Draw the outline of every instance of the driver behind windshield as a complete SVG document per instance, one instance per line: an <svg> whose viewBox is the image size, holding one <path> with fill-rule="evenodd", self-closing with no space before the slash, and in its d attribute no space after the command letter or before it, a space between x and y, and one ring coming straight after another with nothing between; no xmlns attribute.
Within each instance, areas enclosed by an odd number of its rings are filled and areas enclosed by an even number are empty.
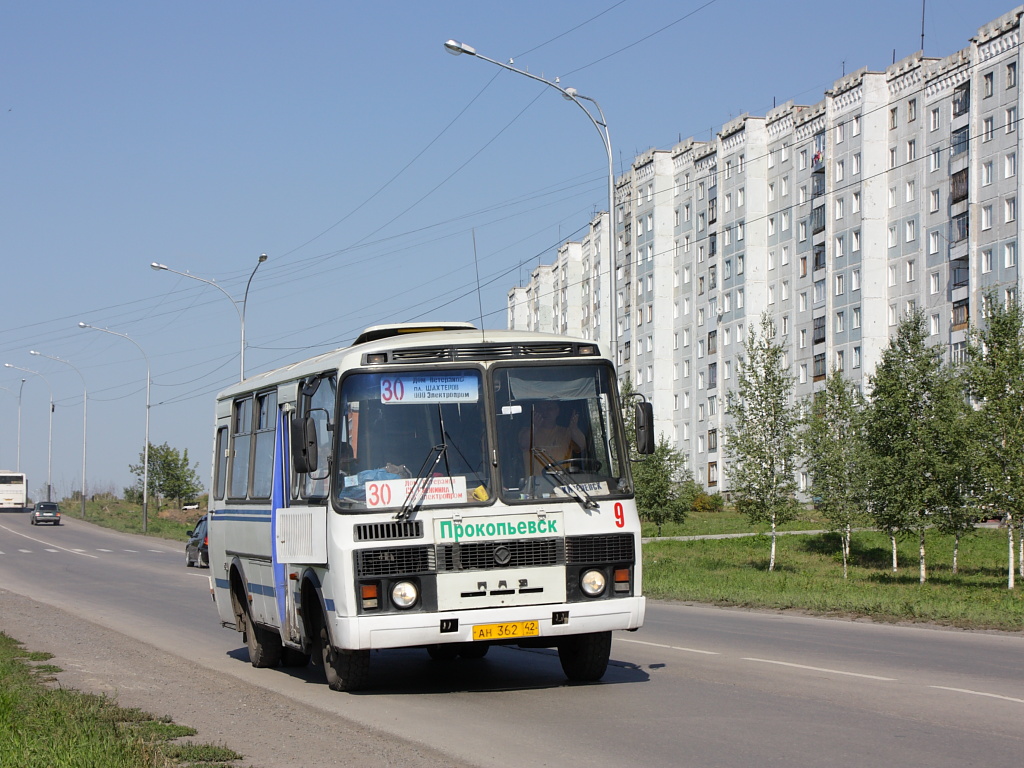
<svg viewBox="0 0 1024 768"><path fill-rule="evenodd" d="M524 453L524 465L527 469L527 474L537 476L544 474L547 458L558 464L568 461L582 453L587 441L578 426L579 415L577 411L573 410L566 427L558 422L565 420L563 409L558 401L547 400L538 402L533 408L531 424L521 430L519 436L519 444Z"/></svg>

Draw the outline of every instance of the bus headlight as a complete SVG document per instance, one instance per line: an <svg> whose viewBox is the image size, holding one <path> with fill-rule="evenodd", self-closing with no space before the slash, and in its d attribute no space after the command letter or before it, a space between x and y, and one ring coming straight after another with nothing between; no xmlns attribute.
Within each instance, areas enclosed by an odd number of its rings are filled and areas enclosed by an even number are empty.
<svg viewBox="0 0 1024 768"><path fill-rule="evenodd" d="M606 585L606 578L603 572L595 569L585 571L580 580L580 585L583 592L590 597L595 597L599 596L604 592Z"/></svg>
<svg viewBox="0 0 1024 768"><path fill-rule="evenodd" d="M417 587L413 582L407 581L402 581L395 584L391 590L391 599L393 604L400 609L407 609L415 605L418 599L418 591Z"/></svg>

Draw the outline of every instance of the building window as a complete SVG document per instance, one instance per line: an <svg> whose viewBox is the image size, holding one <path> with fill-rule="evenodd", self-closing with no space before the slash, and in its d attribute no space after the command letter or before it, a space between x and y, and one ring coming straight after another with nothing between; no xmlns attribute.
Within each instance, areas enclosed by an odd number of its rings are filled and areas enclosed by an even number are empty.
<svg viewBox="0 0 1024 768"><path fill-rule="evenodd" d="M930 195L930 212L934 213L938 212L940 204L940 192L938 188L931 190Z"/></svg>
<svg viewBox="0 0 1024 768"><path fill-rule="evenodd" d="M1016 62L1011 62L1006 65L1006 87L1009 88L1016 86L1017 82L1017 67Z"/></svg>
<svg viewBox="0 0 1024 768"><path fill-rule="evenodd" d="M991 141L994 135L994 121L992 117L987 117L983 119L982 130L982 142L986 142Z"/></svg>
<svg viewBox="0 0 1024 768"><path fill-rule="evenodd" d="M930 115L930 130L933 131L938 130L940 122L940 112L938 108L932 108Z"/></svg>
<svg viewBox="0 0 1024 768"><path fill-rule="evenodd" d="M898 125L898 107L892 107L889 111L889 129L895 129Z"/></svg>
<svg viewBox="0 0 1024 768"><path fill-rule="evenodd" d="M1017 121L1017 107L1010 107L1005 111L1006 127L1005 131L1007 134L1015 132Z"/></svg>
<svg viewBox="0 0 1024 768"><path fill-rule="evenodd" d="M852 328L857 329L861 327L861 312L860 307L854 307L852 311Z"/></svg>
<svg viewBox="0 0 1024 768"><path fill-rule="evenodd" d="M994 76L992 72L984 73L982 80L983 82L983 96L987 98L993 95L994 89Z"/></svg>
<svg viewBox="0 0 1024 768"><path fill-rule="evenodd" d="M1011 242L1004 245L1004 267L1009 268L1016 265L1016 242Z"/></svg>
<svg viewBox="0 0 1024 768"><path fill-rule="evenodd" d="M837 274L835 277L835 295L840 296L845 292L845 276L842 274Z"/></svg>
<svg viewBox="0 0 1024 768"><path fill-rule="evenodd" d="M987 249L982 252L982 273L988 273L992 271L993 263L993 254L991 249Z"/></svg>
<svg viewBox="0 0 1024 768"><path fill-rule="evenodd" d="M1012 222L1016 220L1016 199L1015 197L1009 198L1004 201L1004 214L1006 223Z"/></svg>
<svg viewBox="0 0 1024 768"><path fill-rule="evenodd" d="M951 153L955 156L967 151L969 143L969 127L964 127L952 132L951 137Z"/></svg>
<svg viewBox="0 0 1024 768"><path fill-rule="evenodd" d="M1004 157L1004 177L1009 178L1015 176L1017 173L1017 156L1015 152L1011 152Z"/></svg>
<svg viewBox="0 0 1024 768"><path fill-rule="evenodd" d="M929 275L929 290L930 294L934 295L938 293L940 285L940 278L938 272L934 272Z"/></svg>
<svg viewBox="0 0 1024 768"><path fill-rule="evenodd" d="M934 148L931 152L929 169L932 171L936 171L940 169L941 165L941 150L938 148Z"/></svg>
<svg viewBox="0 0 1024 768"><path fill-rule="evenodd" d="M909 140L906 144L906 157L908 162L913 162L916 158L916 140Z"/></svg>
<svg viewBox="0 0 1024 768"><path fill-rule="evenodd" d="M953 303L952 314L952 330L961 330L967 327L969 320L969 307L968 300L964 299Z"/></svg>

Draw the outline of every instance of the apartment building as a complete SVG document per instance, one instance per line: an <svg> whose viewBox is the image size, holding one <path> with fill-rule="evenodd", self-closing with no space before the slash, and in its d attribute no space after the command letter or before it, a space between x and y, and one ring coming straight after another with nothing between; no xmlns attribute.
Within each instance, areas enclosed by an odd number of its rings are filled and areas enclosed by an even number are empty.
<svg viewBox="0 0 1024 768"><path fill-rule="evenodd" d="M982 27L965 48L942 59L916 53L878 73L863 68L836 81L816 105L781 104L763 117L744 115L725 124L710 141L685 140L670 149L645 151L616 182L611 244L614 249L614 311L601 330L614 326L614 339L599 331L592 296L603 280L598 250L586 244L603 223L599 216L583 243L562 245L554 266L537 268L528 285L510 290L508 327L550 330L606 341L620 373L655 404L656 430L683 451L695 476L710 489L728 490L727 458L722 442L725 393L734 388L745 336L766 311L772 317L800 398L813 394L833 368L865 388L901 317L917 308L924 312L931 340L955 360L963 354L969 326L980 318L986 296L1012 301L1020 292L1018 197L1021 7Z"/></svg>

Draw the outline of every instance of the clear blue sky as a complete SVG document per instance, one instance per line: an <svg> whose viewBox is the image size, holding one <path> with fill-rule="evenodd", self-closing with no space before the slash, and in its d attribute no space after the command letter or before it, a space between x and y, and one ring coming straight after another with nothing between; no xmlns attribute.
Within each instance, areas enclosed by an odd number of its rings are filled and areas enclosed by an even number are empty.
<svg viewBox="0 0 1024 768"><path fill-rule="evenodd" d="M773 3L733 0L546 2L352 2L9 2L0 7L0 238L3 283L0 311L0 361L41 372L53 388L53 483L60 493L79 486L82 436L82 381L69 366L29 354L30 349L66 359L82 370L89 392L89 479L92 490L122 490L143 445L146 365L129 341L76 327L79 320L129 335L147 352L152 370L151 442L187 450L208 484L214 394L238 378L239 321L235 309L215 287L148 268L153 261L215 281L238 300L260 253L270 256L252 282L246 319L247 371L251 374L349 343L365 325L430 318L479 321L473 239L475 234L486 327L503 327L507 291L606 206L606 159L597 133L578 109L544 86L478 59L447 55L442 43L450 37L599 100L609 121L617 173L646 148L669 148L681 138L703 139L739 113L762 115L777 102L816 103L836 79L863 66L876 71L920 49L921 3L913 0L851 4L789 0ZM48 388L40 377L0 367L0 386L17 392L23 376L21 463L34 490L46 484ZM928 0L925 55L946 56L965 46L977 28L1015 7L1003 2ZM17 398L0 389L0 468L16 465Z"/></svg>

